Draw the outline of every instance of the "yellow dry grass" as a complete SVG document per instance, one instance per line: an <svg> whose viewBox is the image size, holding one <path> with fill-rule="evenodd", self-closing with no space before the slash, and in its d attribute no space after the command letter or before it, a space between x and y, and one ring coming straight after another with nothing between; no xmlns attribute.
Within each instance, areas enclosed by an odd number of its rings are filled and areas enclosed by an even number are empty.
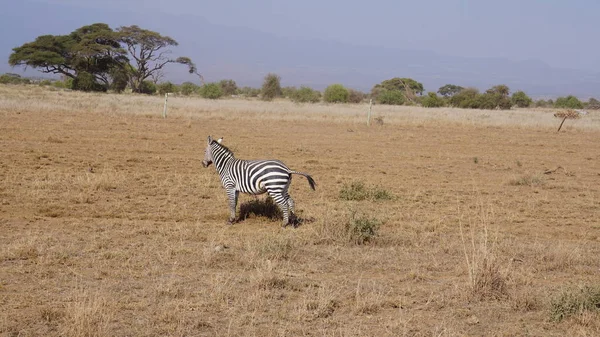
<svg viewBox="0 0 600 337"><path fill-rule="evenodd" d="M169 100L169 118L162 119L162 98L129 95L87 94L21 86L0 86L0 336L433 336L496 335L591 336L600 334L600 314L586 310L560 321L552 320L551 303L569 287L598 286L600 273L600 142L600 119L596 112L571 122L556 134L557 120L550 110L481 111L374 106L374 117L383 117L383 125L365 126L365 105L298 105L284 101L208 100L176 97ZM279 220L253 215L232 226L225 225L228 215L226 197L214 168L204 169L200 166L207 135L219 136L241 158L278 158L294 169L309 172L318 183L314 193L302 177L295 178L290 192L304 221L298 228L279 229ZM357 245L348 235L348 226L357 215L383 223L375 239ZM388 192L390 199L340 200L340 190L355 181ZM256 202L243 195L240 202Z"/></svg>

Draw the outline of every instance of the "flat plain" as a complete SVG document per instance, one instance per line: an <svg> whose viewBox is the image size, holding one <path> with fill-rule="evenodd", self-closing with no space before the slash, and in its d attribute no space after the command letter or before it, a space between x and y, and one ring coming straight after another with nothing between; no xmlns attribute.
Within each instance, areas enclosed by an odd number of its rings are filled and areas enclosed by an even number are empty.
<svg viewBox="0 0 600 337"><path fill-rule="evenodd" d="M31 86L0 86L0 336L537 336L600 336L600 122L600 114L594 111L578 120L567 120L560 133L555 132L560 122L550 110L492 111L373 106L373 124L366 126L367 105L299 105L284 101L264 102L240 99L210 101L197 98L171 97L167 118L162 118L163 100L159 97L78 93ZM295 170L311 173L318 185L314 192L303 177L295 176L291 188L300 222L297 227L281 228L264 197L240 196L246 219L228 227L227 199L215 169L201 167L208 134L220 138L241 159L277 158Z"/></svg>

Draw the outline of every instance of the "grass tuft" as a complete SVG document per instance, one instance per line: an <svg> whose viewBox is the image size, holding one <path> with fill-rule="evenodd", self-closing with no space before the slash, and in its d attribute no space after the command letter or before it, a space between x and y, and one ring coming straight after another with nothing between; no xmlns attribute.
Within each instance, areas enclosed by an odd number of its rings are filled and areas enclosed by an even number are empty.
<svg viewBox="0 0 600 337"><path fill-rule="evenodd" d="M379 187L368 187L362 182L353 182L343 186L339 193L339 199L349 201L355 201L370 200L374 201L387 200L393 200L393 195L386 190Z"/></svg>
<svg viewBox="0 0 600 337"><path fill-rule="evenodd" d="M588 312L600 312L600 288L599 284L594 286L585 286L578 288L571 288L563 290L560 294L551 300L550 311L551 319L555 321L560 321L571 316L582 315Z"/></svg>
<svg viewBox="0 0 600 337"><path fill-rule="evenodd" d="M516 186L540 186L545 184L545 182L541 176L537 175L535 175L527 174L509 181L509 185Z"/></svg>

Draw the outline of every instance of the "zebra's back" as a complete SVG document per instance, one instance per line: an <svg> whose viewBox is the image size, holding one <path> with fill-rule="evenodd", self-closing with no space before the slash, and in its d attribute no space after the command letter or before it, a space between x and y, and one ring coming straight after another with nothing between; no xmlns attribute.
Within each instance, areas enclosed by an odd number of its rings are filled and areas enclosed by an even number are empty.
<svg viewBox="0 0 600 337"><path fill-rule="evenodd" d="M232 165L230 174L234 177L236 187L240 192L252 194L260 194L264 193L268 190L280 192L286 189L290 180L291 170L282 162L278 160L238 160Z"/></svg>

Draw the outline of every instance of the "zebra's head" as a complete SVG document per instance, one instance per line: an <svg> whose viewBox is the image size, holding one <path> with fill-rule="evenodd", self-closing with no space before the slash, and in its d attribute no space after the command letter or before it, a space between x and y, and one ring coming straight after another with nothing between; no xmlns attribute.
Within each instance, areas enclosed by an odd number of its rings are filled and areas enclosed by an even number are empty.
<svg viewBox="0 0 600 337"><path fill-rule="evenodd" d="M211 136L208 136L207 143L207 147L206 147L204 159L202 163L203 167L207 167L211 164L213 163L213 156L212 152L211 145L214 141ZM215 141L220 144L222 142L223 138L219 138L219 139Z"/></svg>

